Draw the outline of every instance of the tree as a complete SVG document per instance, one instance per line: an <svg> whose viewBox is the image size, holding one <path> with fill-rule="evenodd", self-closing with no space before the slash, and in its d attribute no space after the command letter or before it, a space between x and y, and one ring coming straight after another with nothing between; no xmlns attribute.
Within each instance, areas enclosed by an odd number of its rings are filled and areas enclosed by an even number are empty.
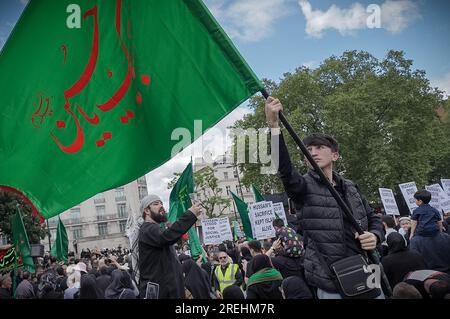
<svg viewBox="0 0 450 319"><path fill-rule="evenodd" d="M33 216L31 207L18 195L13 193L0 190L0 233L7 236L10 242L12 237L11 222L11 218L17 213L17 203L20 206L23 220L26 229L30 244L36 244L40 243L40 240L45 238L46 232L46 225L40 221L40 220L37 216Z"/></svg>
<svg viewBox="0 0 450 319"><path fill-rule="evenodd" d="M218 178L214 176L214 168L207 166L193 173L196 194L201 201L201 205L208 219L223 216L226 208L230 207L231 202L231 198L224 198L222 194L223 190L218 185ZM175 176L168 185L169 189L173 187L181 174L179 173L174 173ZM217 207L218 212L214 213Z"/></svg>
<svg viewBox="0 0 450 319"><path fill-rule="evenodd" d="M438 116L437 109L441 107L448 111L448 101L445 103L441 92L431 87L424 71L412 69L413 61L406 59L404 52L390 51L383 60L378 60L367 52L347 51L340 57L333 56L323 62L317 69L313 70L303 67L296 69L294 73L286 73L278 85L272 81L265 81L270 94L280 99L284 107L284 113L301 139L312 132L323 132L334 136L340 144L341 157L336 168L338 172L357 183L363 193L373 202L378 202L378 187L388 187L399 193L398 184L404 182L415 181L419 187L436 180L437 176L450 176L450 155L448 119L444 120ZM244 174L243 183L247 185L252 182L263 190L268 180L279 191L283 190L277 175L263 176L258 173L260 165L252 164L242 164L242 170ZM235 124L235 128L265 127L264 100L260 97L255 97L249 102L255 112ZM305 173L307 169L292 139L284 132L285 139L294 165L301 173Z"/></svg>

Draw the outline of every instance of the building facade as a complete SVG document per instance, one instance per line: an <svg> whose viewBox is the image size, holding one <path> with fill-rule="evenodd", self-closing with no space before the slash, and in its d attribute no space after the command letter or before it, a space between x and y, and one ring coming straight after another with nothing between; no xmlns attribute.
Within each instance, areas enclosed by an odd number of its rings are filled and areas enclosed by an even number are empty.
<svg viewBox="0 0 450 319"><path fill-rule="evenodd" d="M79 254L83 248L95 249L112 248L120 246L124 248L129 248L129 242L125 234L128 217L131 214L138 214L141 199L147 195L147 186L145 176L123 186L100 193L59 215L66 228L69 241L69 251L73 251L77 250ZM58 216L48 219L52 245L56 238L56 229L58 221ZM45 246L47 252L49 249L49 244L48 237L41 241Z"/></svg>

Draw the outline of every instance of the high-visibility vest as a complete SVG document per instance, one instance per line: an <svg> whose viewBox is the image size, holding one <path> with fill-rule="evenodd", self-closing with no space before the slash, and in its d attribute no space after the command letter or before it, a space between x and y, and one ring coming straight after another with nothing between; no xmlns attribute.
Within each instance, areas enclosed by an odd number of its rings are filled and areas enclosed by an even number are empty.
<svg viewBox="0 0 450 319"><path fill-rule="evenodd" d="M225 276L223 273L220 265L216 267L215 272L215 274L218 280L219 284L219 289L222 294L225 288L234 284L236 280L235 278L238 268L239 267L235 264L229 264L225 272Z"/></svg>

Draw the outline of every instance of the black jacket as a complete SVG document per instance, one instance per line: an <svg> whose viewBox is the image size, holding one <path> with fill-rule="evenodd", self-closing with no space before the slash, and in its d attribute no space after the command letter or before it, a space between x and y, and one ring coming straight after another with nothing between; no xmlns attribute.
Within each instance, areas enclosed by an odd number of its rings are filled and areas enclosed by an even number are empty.
<svg viewBox="0 0 450 319"><path fill-rule="evenodd" d="M351 238L356 231L351 227L349 223L343 216L343 212L324 183L320 179L317 173L310 171L302 177L292 166L287 149L282 135L280 135L279 146L279 173L289 198L293 200L298 212L305 238L305 253L304 266L306 279L309 285L331 292L337 291L329 274L325 269L317 254L317 248L323 256L326 263L331 264L339 260L362 252L358 241ZM373 232L378 238L378 242L384 241L384 234L382 222L370 207L367 202L360 194L353 182L334 173L334 178L338 185L343 196L353 215L364 231Z"/></svg>
<svg viewBox="0 0 450 319"><path fill-rule="evenodd" d="M171 299L184 297L184 283L182 272L181 265L177 257L173 246L190 227L196 222L197 218L193 213L188 210L185 214L178 219L171 227L163 231L160 228L159 224L147 222L143 223L139 231L139 261L140 281L139 283L141 295L144 295L147 283L151 282L159 284L159 299Z"/></svg>
<svg viewBox="0 0 450 319"><path fill-rule="evenodd" d="M282 295L280 289L282 280L276 280L272 281L264 282L252 285L247 288L247 299L282 299Z"/></svg>
<svg viewBox="0 0 450 319"><path fill-rule="evenodd" d="M382 264L387 277L392 288L398 283L403 281L406 274L410 272L427 268L426 264L422 256L413 251L409 251L406 246L406 241L402 235L398 233L390 233L387 238L387 242L389 249L388 255L382 258Z"/></svg>

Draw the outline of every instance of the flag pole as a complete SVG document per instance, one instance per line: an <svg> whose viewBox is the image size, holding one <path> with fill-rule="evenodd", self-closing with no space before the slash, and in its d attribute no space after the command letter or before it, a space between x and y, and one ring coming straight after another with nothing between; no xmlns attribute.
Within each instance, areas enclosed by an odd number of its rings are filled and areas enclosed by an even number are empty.
<svg viewBox="0 0 450 319"><path fill-rule="evenodd" d="M49 226L49 222L48 219L46 219L47 231L49 246L49 252L51 252L51 234Z"/></svg>
<svg viewBox="0 0 450 319"><path fill-rule="evenodd" d="M280 111L279 116L280 120L287 130L310 164L331 193L352 225L358 233L360 235L364 233L363 229L355 219L348 206L337 192L316 162L308 150L286 118L282 111ZM371 262L380 266L382 283L386 297L392 296L392 290L388 280L378 257L374 250L366 251ZM269 95L266 89L260 91L264 98L268 99Z"/></svg>

